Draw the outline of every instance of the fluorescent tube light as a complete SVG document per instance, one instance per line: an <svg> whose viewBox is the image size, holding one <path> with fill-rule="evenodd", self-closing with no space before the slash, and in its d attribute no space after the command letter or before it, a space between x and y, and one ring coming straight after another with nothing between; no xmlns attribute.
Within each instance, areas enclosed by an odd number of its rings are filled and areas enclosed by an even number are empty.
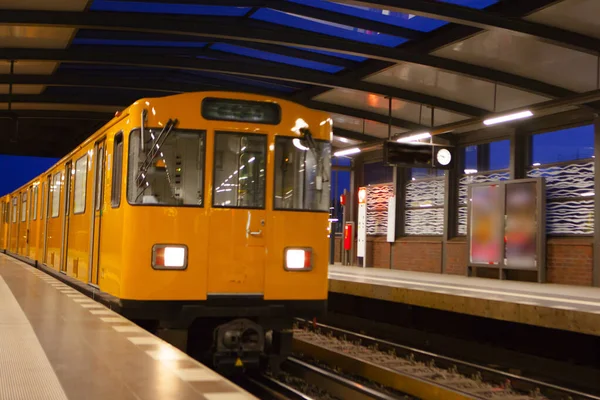
<svg viewBox="0 0 600 400"><path fill-rule="evenodd" d="M404 142L411 142L431 138L431 134L428 132L424 132L426 133L422 133L409 136L400 138L396 141L401 143Z"/></svg>
<svg viewBox="0 0 600 400"><path fill-rule="evenodd" d="M527 111L520 112L494 118L484 120L484 124L488 126L510 121L526 118L533 116L533 114L531 111L527 110Z"/></svg>
<svg viewBox="0 0 600 400"><path fill-rule="evenodd" d="M360 148L356 147L353 148L342 150L339 151L334 153L334 156L338 157L341 156L349 155L359 153L361 152Z"/></svg>

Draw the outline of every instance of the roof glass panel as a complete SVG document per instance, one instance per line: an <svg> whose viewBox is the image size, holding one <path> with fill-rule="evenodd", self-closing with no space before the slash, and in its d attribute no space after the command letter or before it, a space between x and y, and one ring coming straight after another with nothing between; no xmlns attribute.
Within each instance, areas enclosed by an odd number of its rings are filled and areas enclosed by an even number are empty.
<svg viewBox="0 0 600 400"><path fill-rule="evenodd" d="M391 47L397 46L407 41L403 38L357 28L298 15L283 12L265 8L262 8L250 18L267 22L310 31L327 35L363 42Z"/></svg>
<svg viewBox="0 0 600 400"><path fill-rule="evenodd" d="M197 42L157 41L133 40L95 39L75 38L72 43L75 45L99 45L122 46L130 46L153 47L196 47L200 48L205 46L207 42Z"/></svg>
<svg viewBox="0 0 600 400"><path fill-rule="evenodd" d="M445 3L448 3L476 9L483 9L488 7L491 5L498 3L499 0L439 0Z"/></svg>
<svg viewBox="0 0 600 400"><path fill-rule="evenodd" d="M252 9L248 7L209 6L199 5L162 3L129 1L94 0L90 9L94 11L140 12L147 13L175 14L225 16L242 16Z"/></svg>
<svg viewBox="0 0 600 400"><path fill-rule="evenodd" d="M343 67L331 65L323 63L287 56L259 50L252 49L240 46L222 43L217 43L211 46L212 49L236 54L274 62L287 64L300 67L313 69L326 72L333 73L339 72Z"/></svg>
<svg viewBox="0 0 600 400"><path fill-rule="evenodd" d="M368 19L375 21L425 32L429 32L447 24L447 21L424 17L422 17L407 13L396 12L384 9L348 4L343 4L322 0L286 0L291 2L303 4L331 11ZM450 3L472 8L481 9L489 6L498 2L498 0L440 0L446 3Z"/></svg>
<svg viewBox="0 0 600 400"><path fill-rule="evenodd" d="M359 62L366 61L367 59L368 58L347 54L315 49L310 48L306 48L294 46L287 46L285 47L289 47L321 54L335 57L342 58Z"/></svg>

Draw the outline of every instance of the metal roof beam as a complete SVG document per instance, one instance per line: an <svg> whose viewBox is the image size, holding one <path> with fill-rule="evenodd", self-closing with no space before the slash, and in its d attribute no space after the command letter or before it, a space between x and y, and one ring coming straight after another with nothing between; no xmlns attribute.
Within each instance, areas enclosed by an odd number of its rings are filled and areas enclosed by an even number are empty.
<svg viewBox="0 0 600 400"><path fill-rule="evenodd" d="M230 1L228 4L243 7L259 7L268 8L288 13L295 14L328 22L345 25L361 29L370 30L394 36L401 37L412 40L416 40L423 37L424 33L420 31L408 28L351 15L328 10L299 3L279 0L247 1L241 0L239 1ZM177 0L177 4L202 5L215 5L220 6L224 4L219 0L211 0L207 1L201 0ZM164 3L164 0L132 0L133 2L156 3Z"/></svg>
<svg viewBox="0 0 600 400"><path fill-rule="evenodd" d="M226 39L219 39L217 43L224 43L291 57L347 68L356 67L359 63L349 59L303 50L299 48L255 42L250 42L242 40ZM91 30L85 29L78 32L77 39L84 39L109 40L121 40L160 41L191 42L205 41L209 42L214 40L214 38L206 38L195 36L190 36L170 34L135 32L119 31L97 30ZM197 46L192 48L200 49Z"/></svg>
<svg viewBox="0 0 600 400"><path fill-rule="evenodd" d="M134 93L138 96L133 101L144 96L144 91L163 92L167 95L185 92L202 91L241 91L290 100L285 94L236 83L211 79L199 79L192 83L173 82L169 79L161 79L153 74L148 75L142 74L134 78L103 76L97 76L90 74L76 74L71 73L59 75L0 75L0 84L5 84L11 81L15 84L32 84L50 86L105 88L137 90L142 93ZM386 124L390 122L389 117L385 115L343 106L310 100L299 103L304 106L325 111L374 121ZM390 121L394 127L412 130L427 129L425 126L412 122L393 117ZM19 99L23 102L44 102L36 98L40 96L44 99L48 95L43 95L20 95ZM90 99L94 98L93 93L89 93ZM108 105L114 105L115 99Z"/></svg>
<svg viewBox="0 0 600 400"><path fill-rule="evenodd" d="M325 50L370 58L393 63L408 62L425 65L514 87L550 97L560 97L570 95L571 91L533 79L467 63L398 48L393 48L337 38L334 37L257 21L240 21L232 18L178 17L144 14L143 17L138 13L88 12L41 11L17 10L4 10L0 15L0 24L36 25L45 26L66 26L76 28L85 28L177 34L227 39L242 40Z"/></svg>
<svg viewBox="0 0 600 400"><path fill-rule="evenodd" d="M494 29L503 29L522 34L526 34L557 45L590 53L596 55L600 46L600 39L571 31L538 23L527 21L517 17L477 9L433 0L340 0L336 2L410 14L436 19L487 30ZM418 31L393 25L297 3L277 0L251 1L238 0L228 2L240 6L247 6L252 3L256 7L267 7L281 11L369 30L414 40L421 38L425 35ZM220 1L177 0L181 4L223 5ZM132 0L137 2L164 3L164 0Z"/></svg>
<svg viewBox="0 0 600 400"><path fill-rule="evenodd" d="M449 3L431 0L339 0L340 3L358 5L433 18L487 30L496 29L505 29L520 34L525 34L556 45L590 53L597 54L600 47L600 39L559 28L528 21L521 19Z"/></svg>
<svg viewBox="0 0 600 400"><path fill-rule="evenodd" d="M137 55L130 52L117 51L105 52L92 52L80 49L4 49L1 54L6 60L37 60L80 63L99 64L129 65L157 67L187 70L208 71L255 77L272 78L280 80L327 87L332 88L342 88L369 92L426 105L447 110L465 115L480 116L487 114L487 110L421 93L362 81L349 82L333 75L312 70L285 65L281 66L242 64L238 62L193 59L180 57L157 57L153 55Z"/></svg>
<svg viewBox="0 0 600 400"><path fill-rule="evenodd" d="M445 46L458 42L481 32L479 28L451 23L436 30L430 34L423 40L407 42L397 47L409 52L421 54L427 54ZM520 18L560 2L564 0L530 0L526 1L515 0L511 1L505 0L488 7L486 11L513 17ZM519 82L512 81L514 77L509 77L513 84L498 80L499 83L514 87L549 97L565 97L575 93L563 88L533 80L522 82L526 86L519 86ZM394 63L375 59L362 63L359 67L346 71L338 76L351 81L355 81L394 65ZM300 92L295 96L299 98L311 98L326 91L326 88L318 87L311 87Z"/></svg>
<svg viewBox="0 0 600 400"><path fill-rule="evenodd" d="M393 126L404 129L411 130L425 130L432 129L414 122L401 119L394 117L390 118L386 115L334 104L311 100L300 102L304 105L311 108L317 109L331 113L341 114L378 122L386 125L390 123Z"/></svg>
<svg viewBox="0 0 600 400"><path fill-rule="evenodd" d="M381 138L366 134L341 128L336 128L334 125L333 131L334 135L348 139L361 141L366 142L371 142L380 141Z"/></svg>
<svg viewBox="0 0 600 400"><path fill-rule="evenodd" d="M50 119L73 120L88 120L109 121L114 115L115 113L79 110L68 111L62 110L18 110L12 110L12 114L17 115L19 119ZM9 115L0 111L0 119L5 118L9 118Z"/></svg>

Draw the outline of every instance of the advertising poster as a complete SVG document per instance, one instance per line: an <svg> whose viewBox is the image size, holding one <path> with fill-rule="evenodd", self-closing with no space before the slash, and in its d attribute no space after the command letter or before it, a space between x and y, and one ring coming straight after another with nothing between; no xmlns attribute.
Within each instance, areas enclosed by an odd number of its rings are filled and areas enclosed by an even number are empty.
<svg viewBox="0 0 600 400"><path fill-rule="evenodd" d="M531 269L536 268L537 234L536 207L537 207L536 186L534 182L507 184L506 191L506 214L505 237L505 248L506 266L513 268L526 268Z"/></svg>
<svg viewBox="0 0 600 400"><path fill-rule="evenodd" d="M503 203L501 188L497 185L491 185L487 186L476 186L472 187L471 197L470 236L470 263L483 264L495 265L500 263L502 258L503 243L502 236Z"/></svg>

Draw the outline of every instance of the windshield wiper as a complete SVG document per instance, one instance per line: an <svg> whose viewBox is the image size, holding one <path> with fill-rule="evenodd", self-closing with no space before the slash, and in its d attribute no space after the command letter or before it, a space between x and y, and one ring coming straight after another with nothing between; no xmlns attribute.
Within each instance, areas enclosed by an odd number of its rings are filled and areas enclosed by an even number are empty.
<svg viewBox="0 0 600 400"><path fill-rule="evenodd" d="M157 137L153 141L151 146L146 153L146 156L142 164L139 168L138 174L136 178L136 183L138 187L142 186L146 180L146 174L153 162L156 157L160 152L160 148L163 144L173 129L178 123L178 119L169 119ZM143 150L143 144L144 138L140 136L141 149Z"/></svg>
<svg viewBox="0 0 600 400"><path fill-rule="evenodd" d="M324 167L323 162L323 158L318 150L318 146L311 133L309 128L300 128L300 132L303 136L303 140L313 155L317 164L317 178L321 178L321 182L317 181L317 190L322 190L322 182L328 182L329 180Z"/></svg>

